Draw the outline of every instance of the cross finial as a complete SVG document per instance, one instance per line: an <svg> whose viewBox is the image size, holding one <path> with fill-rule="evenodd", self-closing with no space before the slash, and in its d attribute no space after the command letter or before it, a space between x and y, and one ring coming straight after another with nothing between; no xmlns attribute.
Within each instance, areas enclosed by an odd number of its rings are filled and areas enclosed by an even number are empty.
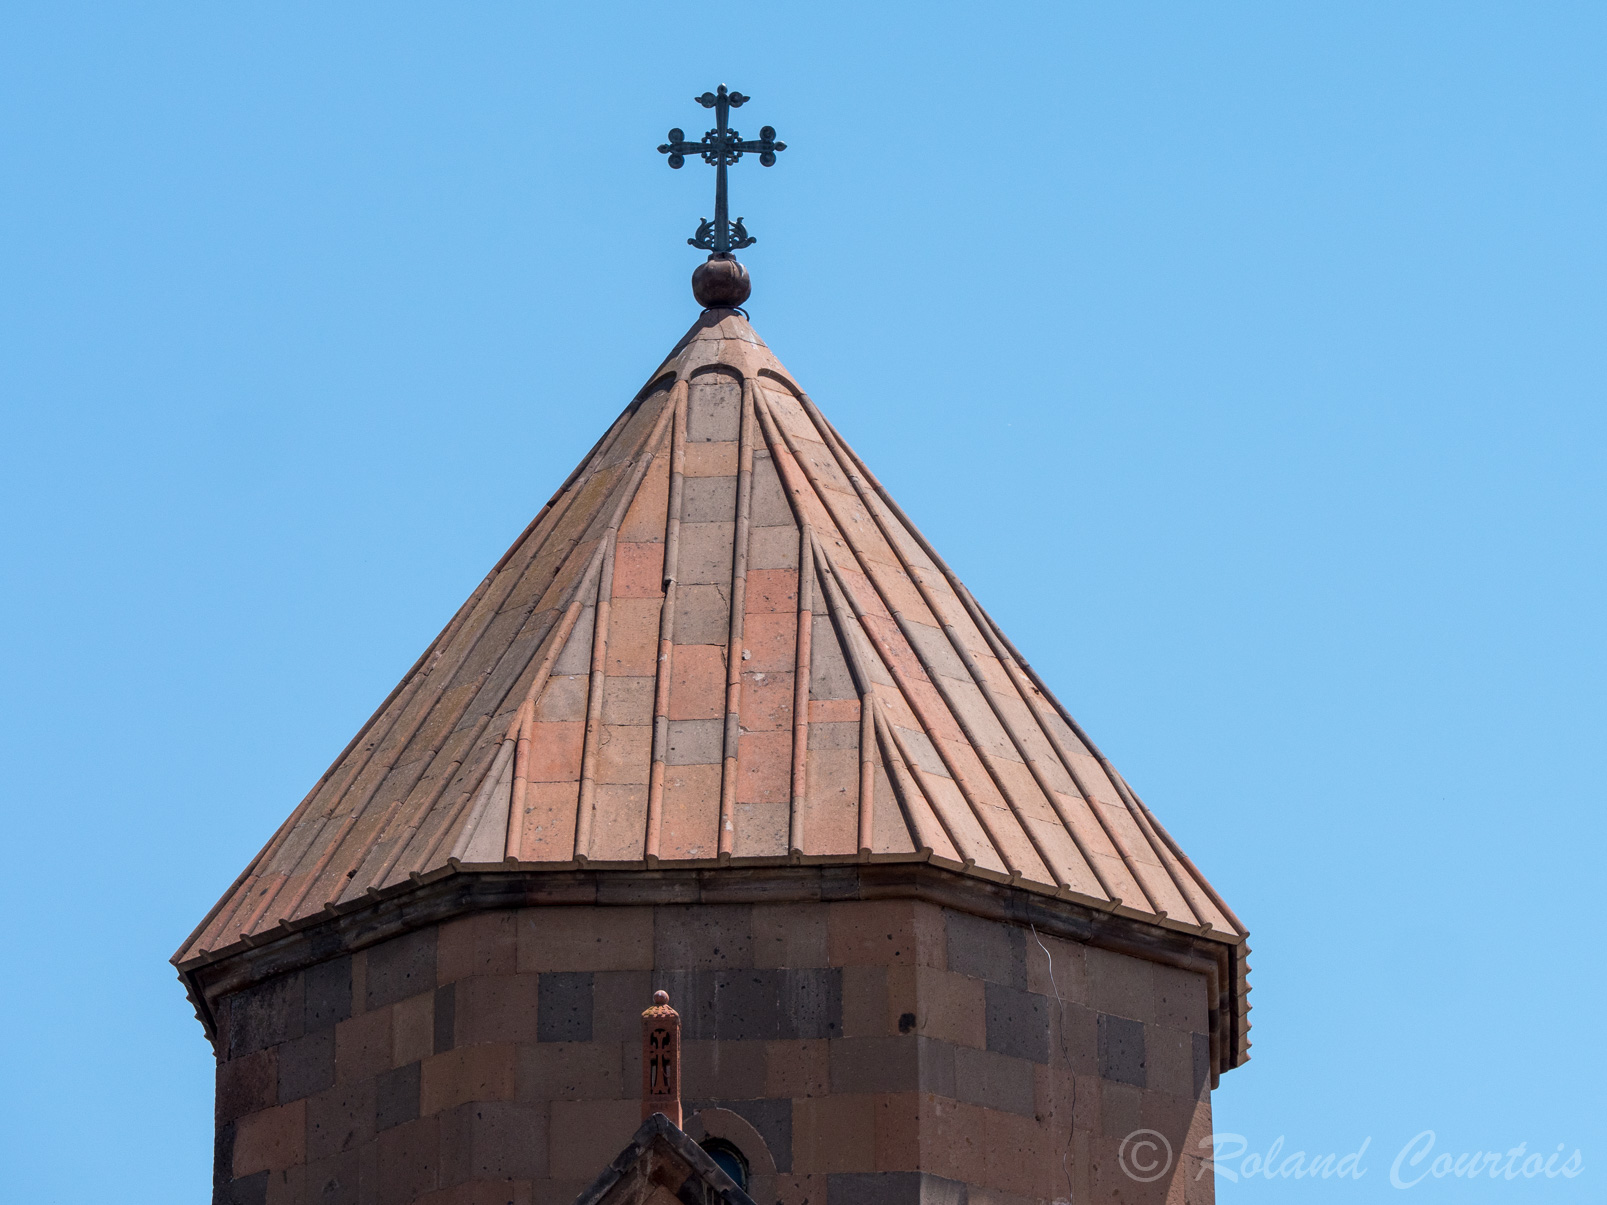
<svg viewBox="0 0 1607 1205"><path fill-rule="evenodd" d="M652 1006L642 1012L642 1120L647 1120L656 1113L663 1113L676 1127L682 1124L680 1092L681 1030L679 1014L670 1006L668 994L661 989L654 993Z"/></svg>
<svg viewBox="0 0 1607 1205"><path fill-rule="evenodd" d="M683 166L687 156L695 154L717 169L714 218L702 218L689 244L710 252L710 260L731 261L733 251L752 245L757 240L748 233L740 216L733 223L729 217L727 168L747 153L757 154L761 165L767 167L775 165L777 153L786 149L786 143L777 141L774 127L763 126L758 140L743 140L739 132L729 127L729 112L751 99L720 84L716 92L707 92L695 98L701 106L715 110L716 126L704 134L701 140L690 141L679 127L669 131L667 142L657 149L667 156L670 167L677 169ZM739 272L745 287L747 274L737 266L723 273L734 278ZM726 304L739 304L748 294L743 286L741 296Z"/></svg>

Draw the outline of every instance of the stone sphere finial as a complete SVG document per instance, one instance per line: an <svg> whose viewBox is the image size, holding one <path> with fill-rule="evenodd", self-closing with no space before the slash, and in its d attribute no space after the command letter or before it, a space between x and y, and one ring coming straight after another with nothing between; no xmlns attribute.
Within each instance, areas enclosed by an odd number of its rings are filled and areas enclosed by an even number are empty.
<svg viewBox="0 0 1607 1205"><path fill-rule="evenodd" d="M669 1002L669 997L667 991L663 990L656 990L653 996L653 1003L657 1006L666 1006Z"/></svg>
<svg viewBox="0 0 1607 1205"><path fill-rule="evenodd" d="M729 254L713 254L695 269L691 279L695 298L705 308L734 308L743 304L751 295L751 283L747 270Z"/></svg>

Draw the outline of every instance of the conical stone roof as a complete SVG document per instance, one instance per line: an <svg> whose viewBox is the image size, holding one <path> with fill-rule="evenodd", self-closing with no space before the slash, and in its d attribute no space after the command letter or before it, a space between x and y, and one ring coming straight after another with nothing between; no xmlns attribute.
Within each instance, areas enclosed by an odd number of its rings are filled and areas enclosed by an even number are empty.
<svg viewBox="0 0 1607 1205"><path fill-rule="evenodd" d="M431 876L464 871L922 861L1240 947L1247 934L1229 909L736 310L707 310L175 957L186 968Z"/></svg>

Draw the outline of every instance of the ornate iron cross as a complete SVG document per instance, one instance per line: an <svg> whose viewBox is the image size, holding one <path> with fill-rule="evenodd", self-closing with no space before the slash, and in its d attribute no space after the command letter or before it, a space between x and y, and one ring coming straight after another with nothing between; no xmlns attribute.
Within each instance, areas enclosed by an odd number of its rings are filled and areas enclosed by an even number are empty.
<svg viewBox="0 0 1607 1205"><path fill-rule="evenodd" d="M759 140L742 141L740 133L728 126L729 110L747 102L750 98L737 92L729 92L723 83L716 92L695 98L703 107L715 109L716 128L707 132L700 141L687 141L682 129L670 129L668 141L657 149L668 156L669 167L676 169L682 167L688 155L697 154L717 169L715 217L701 219L695 236L688 243L720 256L751 245L757 240L748 234L739 215L734 223L729 220L727 169L746 153L758 153L761 166L774 166L777 153L786 149L786 144L775 140L776 132L773 127L762 127Z"/></svg>

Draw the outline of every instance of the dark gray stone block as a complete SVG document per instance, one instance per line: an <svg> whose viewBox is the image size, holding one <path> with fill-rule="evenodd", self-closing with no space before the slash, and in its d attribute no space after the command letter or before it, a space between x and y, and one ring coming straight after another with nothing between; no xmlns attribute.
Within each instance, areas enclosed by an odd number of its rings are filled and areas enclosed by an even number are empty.
<svg viewBox="0 0 1607 1205"><path fill-rule="evenodd" d="M1027 987L1026 934L1020 928L945 909L948 968L953 971L1022 990Z"/></svg>
<svg viewBox="0 0 1607 1205"><path fill-rule="evenodd" d="M301 1037L304 1030L304 979L300 972L270 980L235 994L230 1000L229 1017L229 1056L233 1058Z"/></svg>
<svg viewBox="0 0 1607 1205"><path fill-rule="evenodd" d="M269 1175L266 1170L249 1176L231 1181L215 1190L214 1195L214 1205L266 1205Z"/></svg>
<svg viewBox="0 0 1607 1205"><path fill-rule="evenodd" d="M1101 1078L1142 1088L1146 1087L1144 1028L1142 1023L1125 1018L1103 1013L1098 1015L1098 1064Z"/></svg>
<svg viewBox="0 0 1607 1205"><path fill-rule="evenodd" d="M307 1033L330 1027L352 1016L352 972L350 956L343 956L311 967L304 972L305 987L304 1028Z"/></svg>
<svg viewBox="0 0 1607 1205"><path fill-rule="evenodd" d="M593 994L593 976L591 972L547 972L540 975L538 985L537 1038L544 1042L588 1042L592 1040Z"/></svg>
<svg viewBox="0 0 1607 1205"><path fill-rule="evenodd" d="M842 1030L842 974L839 968L680 971L654 974L654 986L667 990L681 1012L684 1037L701 1040L785 1040L841 1037Z"/></svg>
<svg viewBox="0 0 1607 1205"><path fill-rule="evenodd" d="M358 1205L358 1153L353 1149L308 1164L306 1176L306 1199L310 1205Z"/></svg>
<svg viewBox="0 0 1607 1205"><path fill-rule="evenodd" d="M1046 997L989 981L985 986L986 1032L988 1050L1041 1063L1048 1063L1050 1048L1049 1017L1051 1001Z"/></svg>
<svg viewBox="0 0 1607 1205"><path fill-rule="evenodd" d="M372 947L367 956L365 1007L369 1010L382 1007L436 987L436 929L428 928L404 935Z"/></svg>
<svg viewBox="0 0 1607 1205"><path fill-rule="evenodd" d="M1032 1062L987 1051L958 1047L953 1051L957 1098L965 1102L1031 1117L1035 1115L1034 1072Z"/></svg>
<svg viewBox="0 0 1607 1205"><path fill-rule="evenodd" d="M322 1028L281 1046L277 1053L277 1096L281 1104L313 1095L332 1086L335 1081L335 1032L333 1028Z"/></svg>
<svg viewBox="0 0 1607 1205"><path fill-rule="evenodd" d="M455 1041L455 983L449 983L436 989L433 1011L433 1051L438 1054L453 1049Z"/></svg>
<svg viewBox="0 0 1607 1205"><path fill-rule="evenodd" d="M1210 1045L1208 1036L1202 1033L1191 1033L1193 1077L1193 1093L1196 1100L1204 1099L1207 1094L1210 1082Z"/></svg>
<svg viewBox="0 0 1607 1205"><path fill-rule="evenodd" d="M957 1099L955 1055L956 1048L948 1042L919 1035L916 1039L919 1065L919 1090Z"/></svg>
<svg viewBox="0 0 1607 1205"><path fill-rule="evenodd" d="M965 1183L918 1172L883 1172L879 1173L833 1173L828 1176L826 1205L967 1205L968 1191Z"/></svg>
<svg viewBox="0 0 1607 1205"><path fill-rule="evenodd" d="M419 1118L421 1063L414 1062L383 1073L376 1077L376 1131L382 1131Z"/></svg>

